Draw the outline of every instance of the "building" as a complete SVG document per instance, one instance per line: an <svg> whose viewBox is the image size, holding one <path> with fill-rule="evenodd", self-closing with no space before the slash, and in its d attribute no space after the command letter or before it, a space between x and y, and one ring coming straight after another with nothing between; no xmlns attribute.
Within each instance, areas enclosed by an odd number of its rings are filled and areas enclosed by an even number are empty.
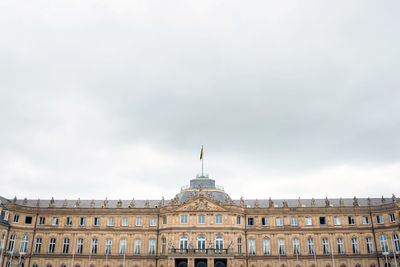
<svg viewBox="0 0 400 267"><path fill-rule="evenodd" d="M163 200L26 200L1 198L1 208L0 231L1 267L19 266L34 267L162 267L222 267L226 266L241 267L391 267L400 266L399 220L400 202L394 195L390 198L340 199L232 200L222 187L215 185L215 181L206 175L199 175L186 186L171 201Z"/></svg>

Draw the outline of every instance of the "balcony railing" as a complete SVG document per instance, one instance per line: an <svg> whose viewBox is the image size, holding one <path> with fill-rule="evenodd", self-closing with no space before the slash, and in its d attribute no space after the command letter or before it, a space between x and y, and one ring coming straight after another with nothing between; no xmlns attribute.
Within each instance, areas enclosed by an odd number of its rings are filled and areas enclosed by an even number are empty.
<svg viewBox="0 0 400 267"><path fill-rule="evenodd" d="M178 249L172 248L170 249L169 250L169 254L188 254L207 255L222 255L233 254L233 250L229 249L216 249L212 248L204 249Z"/></svg>

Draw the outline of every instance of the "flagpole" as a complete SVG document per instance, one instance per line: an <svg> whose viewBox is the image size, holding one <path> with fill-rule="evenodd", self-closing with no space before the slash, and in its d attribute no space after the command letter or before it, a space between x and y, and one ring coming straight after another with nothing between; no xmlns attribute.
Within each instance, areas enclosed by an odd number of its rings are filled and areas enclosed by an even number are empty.
<svg viewBox="0 0 400 267"><path fill-rule="evenodd" d="M204 157L203 148L203 144L202 147L202 151L201 149L202 157L202 177L204 177L203 171L204 167Z"/></svg>

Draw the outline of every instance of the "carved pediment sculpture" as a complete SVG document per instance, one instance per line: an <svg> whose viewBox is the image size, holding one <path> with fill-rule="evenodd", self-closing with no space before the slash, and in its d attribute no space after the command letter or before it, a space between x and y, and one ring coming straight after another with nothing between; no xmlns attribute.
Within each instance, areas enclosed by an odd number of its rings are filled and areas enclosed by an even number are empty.
<svg viewBox="0 0 400 267"><path fill-rule="evenodd" d="M177 210L184 210L203 211L215 210L219 211L224 210L222 207L211 202L206 199L202 198L198 198L200 199L195 200L184 205Z"/></svg>

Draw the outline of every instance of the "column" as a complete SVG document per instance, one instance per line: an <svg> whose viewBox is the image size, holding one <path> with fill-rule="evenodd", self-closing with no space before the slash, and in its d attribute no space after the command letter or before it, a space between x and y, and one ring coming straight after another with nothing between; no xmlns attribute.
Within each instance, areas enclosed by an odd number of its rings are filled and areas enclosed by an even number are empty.
<svg viewBox="0 0 400 267"><path fill-rule="evenodd" d="M188 267L194 267L194 258L188 258Z"/></svg>
<svg viewBox="0 0 400 267"><path fill-rule="evenodd" d="M208 258L208 262L207 267L214 267L214 259L212 258Z"/></svg>

